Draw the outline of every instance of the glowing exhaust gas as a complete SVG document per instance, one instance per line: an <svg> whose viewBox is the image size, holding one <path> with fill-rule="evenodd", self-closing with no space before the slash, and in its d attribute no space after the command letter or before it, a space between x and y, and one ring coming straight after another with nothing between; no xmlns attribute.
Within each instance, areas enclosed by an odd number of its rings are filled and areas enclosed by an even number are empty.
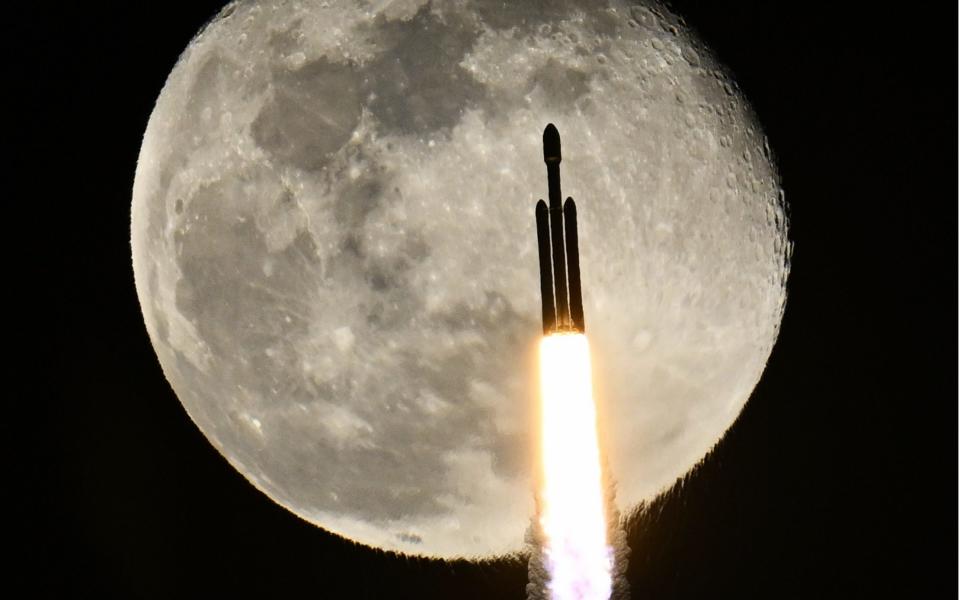
<svg viewBox="0 0 960 600"><path fill-rule="evenodd" d="M543 337L540 348L541 421L541 454L540 525L545 537L544 560L549 576L548 589L552 600L608 600L612 590L613 553L608 544L605 504L592 384L589 346L586 336L578 333L560 333Z"/></svg>

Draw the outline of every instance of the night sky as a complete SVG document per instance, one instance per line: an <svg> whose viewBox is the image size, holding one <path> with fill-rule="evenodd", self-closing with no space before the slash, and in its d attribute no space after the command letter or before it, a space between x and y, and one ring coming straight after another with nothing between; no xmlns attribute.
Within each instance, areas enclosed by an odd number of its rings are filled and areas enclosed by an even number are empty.
<svg viewBox="0 0 960 600"><path fill-rule="evenodd" d="M957 597L957 7L926 13L868 3L728 2L690 0L672 4L738 78L774 149L789 204L794 255L783 327L762 379L735 426L692 476L629 523L633 598L756 598ZM152 105L180 53L221 2L88 2L65 8L7 8L9 94L24 105L6 113L16 152L5 173L20 185L6 200L14 212L6 224L29 283L12 284L27 311L7 312L11 336L23 339L6 400L13 406L0 431L15 450L4 493L14 555L6 585L29 585L23 597L181 598L205 595L222 598L524 598L526 564L519 560L481 565L401 558L348 543L299 519L256 490L217 453L187 416L166 382L148 339L134 289L129 243L130 200L137 155Z"/></svg>

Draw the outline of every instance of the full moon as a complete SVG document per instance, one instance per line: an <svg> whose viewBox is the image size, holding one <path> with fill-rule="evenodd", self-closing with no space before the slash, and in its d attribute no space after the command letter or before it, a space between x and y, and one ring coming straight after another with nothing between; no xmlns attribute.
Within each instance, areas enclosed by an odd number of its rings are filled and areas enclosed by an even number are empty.
<svg viewBox="0 0 960 600"><path fill-rule="evenodd" d="M282 1L230 3L195 37L170 73L149 120L138 160L132 201L132 249L136 287L149 334L166 377L192 420L231 464L269 497L309 522L366 545L433 557L484 557L520 551L533 508L537 344L541 333L534 203L547 193L540 134L551 121L563 135L563 190L578 202L584 310L593 356L600 436L622 513L665 490L704 456L736 419L765 367L783 313L790 249L778 176L759 124L732 78L678 18L657 4L628 4L618 0Z"/></svg>

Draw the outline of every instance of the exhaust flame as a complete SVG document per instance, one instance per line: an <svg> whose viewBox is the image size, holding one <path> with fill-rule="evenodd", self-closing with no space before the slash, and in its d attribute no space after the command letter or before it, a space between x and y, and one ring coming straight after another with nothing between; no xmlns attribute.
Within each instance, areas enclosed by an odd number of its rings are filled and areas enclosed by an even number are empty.
<svg viewBox="0 0 960 600"><path fill-rule="evenodd" d="M545 537L544 557L549 577L548 589L552 600L608 600L612 591L613 552L608 544L604 494L591 375L589 344L584 334L564 334L544 336L540 348L541 420L541 443L542 477L540 493L540 525Z"/></svg>

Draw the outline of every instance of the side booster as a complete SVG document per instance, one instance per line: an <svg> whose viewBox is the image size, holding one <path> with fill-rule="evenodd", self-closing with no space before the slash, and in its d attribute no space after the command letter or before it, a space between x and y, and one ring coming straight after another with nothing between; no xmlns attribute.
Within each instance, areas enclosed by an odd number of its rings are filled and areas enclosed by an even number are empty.
<svg viewBox="0 0 960 600"><path fill-rule="evenodd" d="M544 335L561 332L585 332L582 302L575 203L570 196L561 206L560 176L561 148L559 132L553 124L547 124L543 134L544 160L547 166L549 207L542 199L537 203L535 212L536 218L539 255L543 328Z"/></svg>

